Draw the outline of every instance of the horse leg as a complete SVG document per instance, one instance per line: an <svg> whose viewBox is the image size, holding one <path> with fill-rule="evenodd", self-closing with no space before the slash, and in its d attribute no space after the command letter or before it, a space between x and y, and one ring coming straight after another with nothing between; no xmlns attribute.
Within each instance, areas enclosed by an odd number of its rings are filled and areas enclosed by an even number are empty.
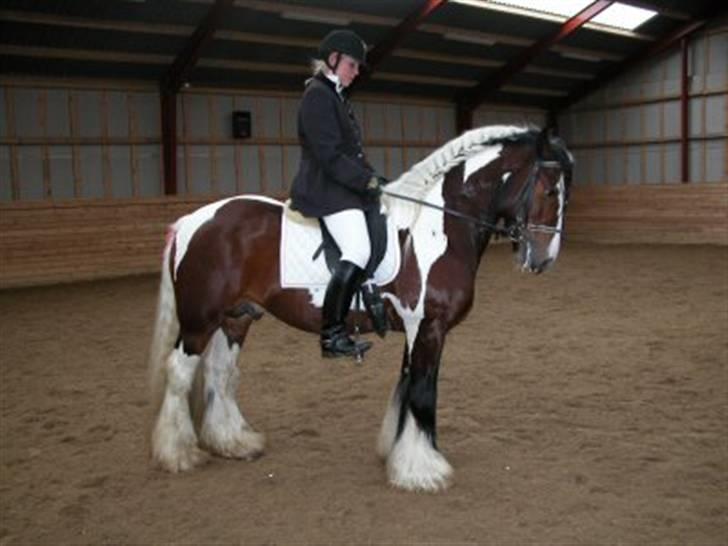
<svg viewBox="0 0 728 546"><path fill-rule="evenodd" d="M263 453L264 445L264 436L254 431L247 422L240 411L236 398L239 384L239 370L237 364L239 353L247 331L253 319L248 316L236 321L235 328L220 328L214 334L204 355L204 414L200 431L200 442L212 452L224 457L251 460L255 459Z"/></svg>
<svg viewBox="0 0 728 546"><path fill-rule="evenodd" d="M199 355L185 353L184 344L180 341L164 362L164 391L162 401L152 433L152 458L160 467L171 472L187 471L204 462L208 455L198 448L197 440L191 419L188 398L196 370L201 360Z"/></svg>
<svg viewBox="0 0 728 546"><path fill-rule="evenodd" d="M403 389L405 385L406 387L404 370L408 368L410 363L409 354L409 346L406 342L405 346L401 371L400 378L391 395L380 430L377 447L377 453L382 460L387 461L396 440L403 396Z"/></svg>
<svg viewBox="0 0 728 546"><path fill-rule="evenodd" d="M453 469L437 448L436 437L436 412L438 371L444 339L444 330L441 326L428 322L422 322L413 345L406 344L400 379L391 399L380 433L378 449L380 455L387 458L387 470L390 483L399 488L416 491L437 491L447 487Z"/></svg>

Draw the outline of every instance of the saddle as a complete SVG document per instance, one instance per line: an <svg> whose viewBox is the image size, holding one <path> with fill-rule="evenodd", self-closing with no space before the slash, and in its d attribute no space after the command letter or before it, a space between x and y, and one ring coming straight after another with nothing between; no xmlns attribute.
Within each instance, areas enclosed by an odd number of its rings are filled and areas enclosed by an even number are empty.
<svg viewBox="0 0 728 546"><path fill-rule="evenodd" d="M324 292L332 274L331 269L340 257L340 251L333 241L325 242L331 238L329 233L325 241L320 222L316 219L304 217L299 213L286 205L283 209L281 217L280 262L280 283L282 288L303 289L310 290L313 304L320 307L323 303ZM368 222L372 249L370 260L366 272L380 287L389 283L398 275L401 258L396 226L386 214L382 215L375 211L372 222Z"/></svg>

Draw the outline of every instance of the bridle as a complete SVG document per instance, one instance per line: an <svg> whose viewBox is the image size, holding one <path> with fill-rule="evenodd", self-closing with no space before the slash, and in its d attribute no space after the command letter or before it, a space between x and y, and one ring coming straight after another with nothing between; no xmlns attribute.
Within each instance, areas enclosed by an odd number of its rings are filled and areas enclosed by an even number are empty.
<svg viewBox="0 0 728 546"><path fill-rule="evenodd" d="M562 233L561 229L543 224L534 224L527 221L527 212L530 208L536 180L539 172L542 168L563 168L560 162L552 160L536 160L532 168L528 178L518 195L518 214L515 221L505 226L501 226L474 216L469 215L451 208L434 204L420 199L393 192L383 187L382 193L391 197L417 204L440 211L446 214L471 223L484 230L509 239L514 242L521 242L525 240L527 232L533 232L555 234Z"/></svg>
<svg viewBox="0 0 728 546"><path fill-rule="evenodd" d="M521 189L517 198L517 213L515 222L510 226L515 229L519 236L517 241L521 241L525 239L525 234L530 232L554 234L562 233L562 229L544 224L536 224L528 221L528 211L530 211L535 187L535 182L539 172L543 168L560 168L563 172L563 167L558 161L552 160L537 160L534 164L528 179Z"/></svg>

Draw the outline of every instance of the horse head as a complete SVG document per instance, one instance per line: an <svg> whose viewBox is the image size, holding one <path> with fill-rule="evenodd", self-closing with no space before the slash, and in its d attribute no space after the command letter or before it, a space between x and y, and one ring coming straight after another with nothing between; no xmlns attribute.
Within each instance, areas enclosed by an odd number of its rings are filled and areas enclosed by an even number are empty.
<svg viewBox="0 0 728 546"><path fill-rule="evenodd" d="M573 159L561 140L548 134L548 129L539 132L531 143L520 143L504 149L502 156L503 180L495 198L496 220L502 219L511 238L522 270L537 273L545 272L555 261L559 253L564 227L564 220L572 175Z"/></svg>

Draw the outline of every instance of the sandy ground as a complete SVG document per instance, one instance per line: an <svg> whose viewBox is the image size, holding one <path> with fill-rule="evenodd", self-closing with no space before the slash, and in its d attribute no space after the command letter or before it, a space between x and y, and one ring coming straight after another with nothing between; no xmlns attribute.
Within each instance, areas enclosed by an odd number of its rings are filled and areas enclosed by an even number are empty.
<svg viewBox="0 0 728 546"><path fill-rule="evenodd" d="M265 457L251 463L215 459L202 469L174 477L149 468L145 435L147 408L145 359L156 296L157 278L145 277L54 287L0 292L0 544L335 543L728 544L728 248L705 247L568 245L554 272L538 277L515 273L506 245L490 248L481 267L476 305L470 317L447 338L440 384L440 446L456 470L454 485L443 494L412 494L390 489L374 448L381 419L399 367L404 336L396 333L374 347L364 366L320 359L315 338L266 317L252 330L242 356L241 404L248 420L269 439Z"/></svg>

